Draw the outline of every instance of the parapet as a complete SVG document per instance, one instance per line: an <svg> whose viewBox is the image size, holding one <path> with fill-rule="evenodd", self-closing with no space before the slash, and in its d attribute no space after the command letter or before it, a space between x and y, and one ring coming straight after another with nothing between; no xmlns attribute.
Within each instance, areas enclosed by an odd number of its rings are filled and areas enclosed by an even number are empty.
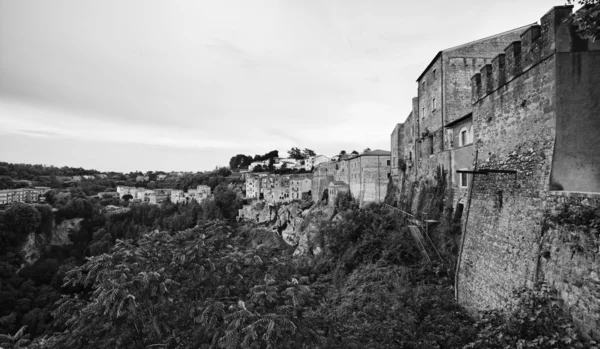
<svg viewBox="0 0 600 349"><path fill-rule="evenodd" d="M521 34L521 40L513 42L506 47L504 51L493 59L491 64L485 65L480 72L474 75L471 80L472 90L472 102L475 103L480 99L498 89L557 52L578 52L596 50L600 50L600 44L581 39L576 33L568 18L572 14L573 5L555 6L540 19L541 25L536 24L531 26Z"/></svg>

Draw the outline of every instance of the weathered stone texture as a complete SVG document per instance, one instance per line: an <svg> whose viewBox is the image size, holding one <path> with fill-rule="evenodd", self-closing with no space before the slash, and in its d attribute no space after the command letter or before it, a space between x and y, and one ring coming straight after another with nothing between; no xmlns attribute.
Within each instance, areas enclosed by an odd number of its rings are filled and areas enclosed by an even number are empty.
<svg viewBox="0 0 600 349"><path fill-rule="evenodd" d="M459 272L459 300L467 306L482 309L503 307L514 288L533 281L543 209L544 190L548 188L554 137L554 121L555 109L553 96L554 90L554 60L549 60L532 69L510 84L504 92L497 91L480 100L474 107L473 118L478 156L478 169L517 170L518 174L500 174L478 175L473 181L472 195L467 230Z"/></svg>
<svg viewBox="0 0 600 349"><path fill-rule="evenodd" d="M600 264L599 255L600 237L597 231L593 231L589 226L569 224L557 217L566 204L569 212L575 212L583 210L596 210L596 219L600 217L600 194L586 194L563 192L550 192L547 198L547 208L548 216L540 250L538 273L538 278L545 280L556 289L565 303L566 310L572 315L574 320L585 333L595 338L600 338Z"/></svg>
<svg viewBox="0 0 600 349"><path fill-rule="evenodd" d="M504 55L506 64L491 64L492 88L486 87L486 78L473 79L476 100L473 106L473 117L478 169L516 170L517 174L477 174L472 183L472 197L462 252L459 262L457 289L459 302L473 309L503 308L514 288L544 280L558 289L567 309L584 333L600 339L600 286L598 256L599 241L597 233L588 223L578 226L556 213L562 209L575 210L586 207L600 216L600 194L551 191L572 188L578 190L598 192L600 122L597 117L600 107L600 75L598 47L590 43L582 43L564 21L572 7L556 7L543 17L541 26L534 26L522 35L522 41L508 45Z"/></svg>

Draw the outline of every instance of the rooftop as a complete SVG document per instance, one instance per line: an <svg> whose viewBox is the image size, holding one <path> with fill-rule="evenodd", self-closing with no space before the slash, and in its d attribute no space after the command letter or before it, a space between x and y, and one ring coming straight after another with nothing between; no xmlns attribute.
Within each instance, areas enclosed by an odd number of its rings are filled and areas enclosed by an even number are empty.
<svg viewBox="0 0 600 349"><path fill-rule="evenodd" d="M434 63L444 52L450 52L471 45L496 38L502 36L506 34L514 31L523 30L535 24L535 23L530 24L510 30L493 35L483 38L472 41L452 47L439 51L436 55L416 80L418 82Z"/></svg>

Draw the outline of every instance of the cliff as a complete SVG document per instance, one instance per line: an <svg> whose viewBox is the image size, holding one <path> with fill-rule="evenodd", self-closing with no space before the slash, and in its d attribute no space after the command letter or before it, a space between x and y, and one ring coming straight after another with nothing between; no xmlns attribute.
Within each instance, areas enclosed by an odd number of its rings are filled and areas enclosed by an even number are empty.
<svg viewBox="0 0 600 349"><path fill-rule="evenodd" d="M278 205L269 204L263 201L253 201L251 204L243 206L239 213L239 218L244 221L257 223L277 231L287 244L295 248L294 255L316 255L320 253L322 248L315 238L320 225L334 218L335 213L333 207L326 205L314 204L309 207L302 203L296 202Z"/></svg>
<svg viewBox="0 0 600 349"><path fill-rule="evenodd" d="M45 235L32 232L28 235L27 239L20 249L25 262L23 266L34 264L42 255L42 254L52 246L60 246L67 245L72 243L68 234L77 233L81 227L82 218L75 218L73 219L67 219L56 225L53 219L53 226L51 236L49 237Z"/></svg>

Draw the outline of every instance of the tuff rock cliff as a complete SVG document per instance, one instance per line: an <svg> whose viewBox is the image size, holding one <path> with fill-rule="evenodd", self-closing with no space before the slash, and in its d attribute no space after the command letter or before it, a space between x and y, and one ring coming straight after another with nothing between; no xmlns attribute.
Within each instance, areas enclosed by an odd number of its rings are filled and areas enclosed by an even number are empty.
<svg viewBox="0 0 600 349"><path fill-rule="evenodd" d="M295 247L294 255L318 255L322 250L322 246L317 241L317 234L321 225L333 219L335 215L334 207L329 205L315 204L309 206L304 203L296 202L284 204L270 204L263 201L253 201L251 204L243 206L239 213L239 217L244 220L250 222L254 222L263 225L279 232L284 241L291 246Z"/></svg>
<svg viewBox="0 0 600 349"><path fill-rule="evenodd" d="M49 237L43 234L37 234L36 232L32 232L28 235L27 239L21 248L21 252L23 255L25 262L23 266L33 264L42 256L43 252L50 248L52 246L60 246L67 245L72 243L69 235L79 232L83 218L65 219L58 225L53 222L52 235Z"/></svg>

